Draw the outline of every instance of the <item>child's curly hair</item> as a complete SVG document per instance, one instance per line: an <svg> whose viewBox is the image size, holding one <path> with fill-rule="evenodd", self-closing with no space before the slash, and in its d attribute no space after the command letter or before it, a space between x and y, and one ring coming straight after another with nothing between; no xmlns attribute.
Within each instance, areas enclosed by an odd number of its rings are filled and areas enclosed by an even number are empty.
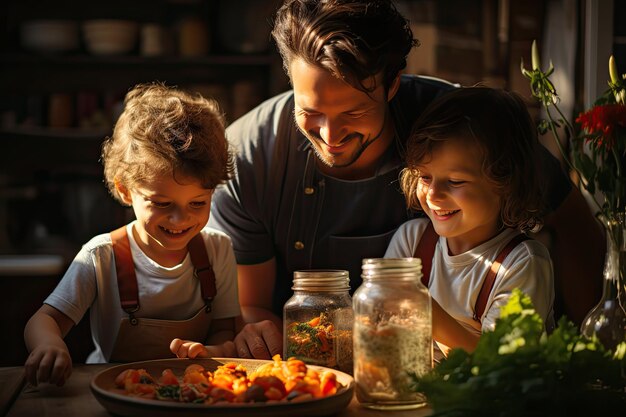
<svg viewBox="0 0 626 417"><path fill-rule="evenodd" d="M224 118L216 101L208 99L157 83L137 85L126 94L125 107L115 126L112 136L105 139L102 149L102 162L104 166L104 175L107 186L114 198L123 203L115 187L116 182L130 188L157 174L170 174L175 178L193 178L199 180L203 187L212 189L228 180L234 169L234 160L228 143L225 136Z"/></svg>
<svg viewBox="0 0 626 417"><path fill-rule="evenodd" d="M443 142L451 139L467 141L468 146L479 146L483 153L482 172L495 186L501 198L501 222L505 226L528 231L539 227L546 210L541 177L541 155L535 126L523 101L516 93L484 87L469 87L452 90L431 104L415 123L407 143L406 156L407 167L401 173L400 181L408 206L414 209L421 209L416 193L420 175L418 166L429 158L436 147Z"/></svg>

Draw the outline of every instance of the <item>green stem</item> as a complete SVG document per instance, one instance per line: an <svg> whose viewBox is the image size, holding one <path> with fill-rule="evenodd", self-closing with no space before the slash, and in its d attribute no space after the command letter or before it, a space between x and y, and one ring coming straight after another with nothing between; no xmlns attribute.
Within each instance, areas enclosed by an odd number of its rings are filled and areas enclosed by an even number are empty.
<svg viewBox="0 0 626 417"><path fill-rule="evenodd" d="M622 206L622 198L624 198L621 188L622 188L622 169L620 157L616 150L616 146L611 148L611 153L615 161L616 167L616 174L615 183L616 191L615 193L616 197L615 206L613 209L614 212L617 212Z"/></svg>
<svg viewBox="0 0 626 417"><path fill-rule="evenodd" d="M545 107L547 115L549 120L549 124L550 130L554 138L557 143L559 150L565 161L570 168L576 172L583 187L587 188L583 185L589 181L575 165L571 162L569 157L566 153L561 142L559 135L556 129L554 120L550 111L549 107ZM553 106L557 111L566 124L567 130L568 128L571 136L573 133L573 128L572 126L563 115L558 106L555 103ZM590 193L593 201L600 211L602 211L602 207L596 199L596 197ZM579 188L581 187L579 184Z"/></svg>
<svg viewBox="0 0 626 417"><path fill-rule="evenodd" d="M545 107L547 115L549 120L549 124L550 130L556 142L560 152L563 158L569 167L571 169L577 172L580 177L584 178L577 168L571 162L569 157L566 153L558 133L555 126L555 123L551 114L549 107ZM554 107L558 110L558 107L555 105Z"/></svg>
<svg viewBox="0 0 626 417"><path fill-rule="evenodd" d="M569 130L571 135L575 134L574 133L574 129L570 122L568 118L564 116L562 112L559 107L555 104L554 107L556 109L560 116L567 126Z"/></svg>

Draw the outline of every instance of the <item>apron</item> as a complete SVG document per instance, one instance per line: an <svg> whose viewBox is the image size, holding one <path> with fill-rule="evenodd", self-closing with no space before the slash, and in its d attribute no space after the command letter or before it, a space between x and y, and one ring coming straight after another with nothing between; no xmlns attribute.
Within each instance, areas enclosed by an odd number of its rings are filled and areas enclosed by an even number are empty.
<svg viewBox="0 0 626 417"><path fill-rule="evenodd" d="M188 249L195 269L194 274L200 281L202 296L205 302L205 307L201 308L193 317L185 320L169 320L145 318L136 318L135 314L139 309L138 287L126 226L111 232L117 275L118 287L122 309L128 313L128 317L122 319L113 349L109 358L109 362L131 362L171 357L170 342L175 338L187 340L202 341L206 340L211 322L211 303L216 293L215 278L211 263L208 258L202 237L199 233L189 242Z"/></svg>

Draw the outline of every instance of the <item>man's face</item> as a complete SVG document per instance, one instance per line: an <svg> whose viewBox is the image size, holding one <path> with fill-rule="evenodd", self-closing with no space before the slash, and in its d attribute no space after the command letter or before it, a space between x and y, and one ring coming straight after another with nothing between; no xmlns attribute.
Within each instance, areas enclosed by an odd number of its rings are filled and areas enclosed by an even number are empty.
<svg viewBox="0 0 626 417"><path fill-rule="evenodd" d="M328 71L309 64L297 58L289 65L295 100L295 121L298 127L311 143L319 159L330 168L330 172L334 173L341 177L360 177L371 173L380 157L388 147L393 137L393 129L389 115L387 95L380 81L375 90L369 95L332 76Z"/></svg>

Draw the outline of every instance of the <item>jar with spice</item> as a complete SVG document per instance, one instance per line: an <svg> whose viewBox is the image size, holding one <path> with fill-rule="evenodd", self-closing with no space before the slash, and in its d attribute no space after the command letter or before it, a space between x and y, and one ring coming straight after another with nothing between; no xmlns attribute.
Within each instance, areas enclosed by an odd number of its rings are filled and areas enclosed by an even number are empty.
<svg viewBox="0 0 626 417"><path fill-rule="evenodd" d="M284 358L295 357L309 364L330 367L351 374L353 370L352 351L352 332L353 320L352 301L349 294L349 276L346 270L302 270L294 272L293 285L294 295L285 303L283 311Z"/></svg>
<svg viewBox="0 0 626 417"><path fill-rule="evenodd" d="M416 408L426 405L426 398L412 388L412 375L422 376L432 368L433 353L432 348L432 322L431 301L427 288L421 284L421 260L416 258L402 258L400 259L364 259L362 266L363 283L355 292L353 297L354 317L354 371L357 399L365 407L377 409L405 409Z"/></svg>

